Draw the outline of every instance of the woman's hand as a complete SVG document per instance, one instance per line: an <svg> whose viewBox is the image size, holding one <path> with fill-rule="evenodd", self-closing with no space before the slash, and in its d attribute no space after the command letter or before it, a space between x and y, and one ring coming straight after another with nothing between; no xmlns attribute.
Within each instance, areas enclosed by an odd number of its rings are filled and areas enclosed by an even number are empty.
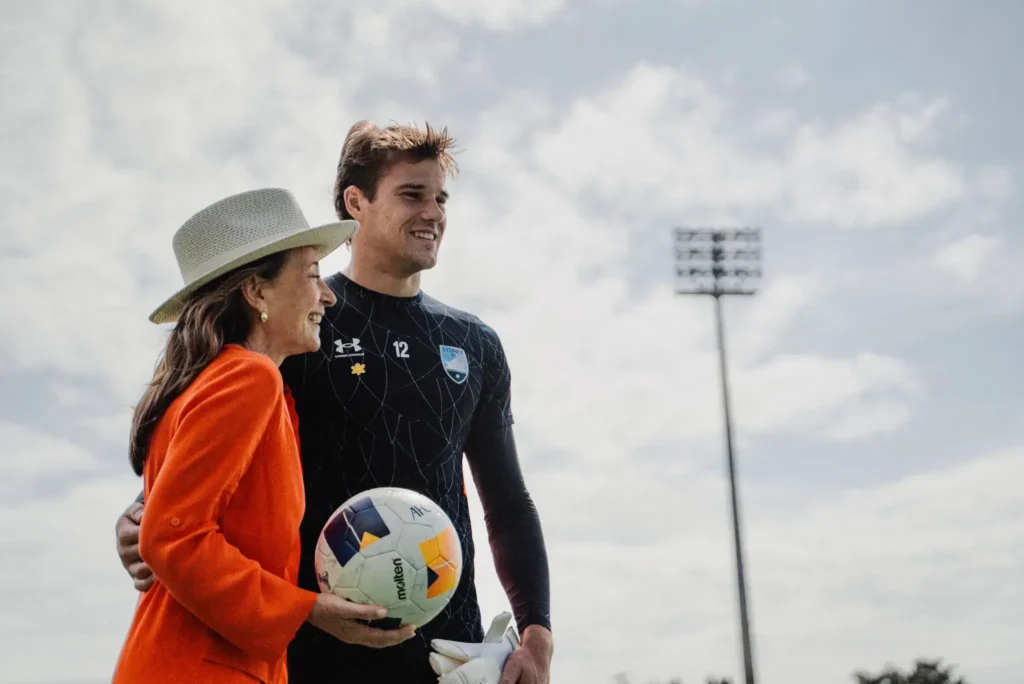
<svg viewBox="0 0 1024 684"><path fill-rule="evenodd" d="M336 595L323 593L318 595L316 602L307 619L309 623L344 642L375 648L384 648L400 644L415 635L415 629L411 624L401 628L388 630L371 627L359 621L386 618L386 609L378 606L358 604Z"/></svg>

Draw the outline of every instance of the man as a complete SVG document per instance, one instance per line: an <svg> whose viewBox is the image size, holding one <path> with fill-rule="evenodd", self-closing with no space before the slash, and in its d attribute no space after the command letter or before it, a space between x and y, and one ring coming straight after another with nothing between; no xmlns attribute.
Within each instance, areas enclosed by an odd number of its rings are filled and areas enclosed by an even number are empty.
<svg viewBox="0 0 1024 684"><path fill-rule="evenodd" d="M335 183L335 206L339 218L357 220L361 227L352 239L350 266L326 280L338 298L323 318L321 351L288 360L281 371L295 398L299 420L306 499L299 584L308 589L317 589L313 560L319 532L333 511L350 496L377 486L398 486L418 491L436 501L452 519L464 548L465 566L457 590L445 611L400 645L383 648L344 643L313 628L300 630L289 650L289 678L295 684L331 681L432 683L439 679L430 663L432 645L446 655L486 651L480 611L474 582L474 551L463 473L463 454L469 464L481 499L496 569L510 601L519 632L505 639L519 646L505 659L500 684L548 684L553 645L550 627L548 564L539 518L520 471L512 429L509 368L498 335L476 317L444 305L420 290L420 272L434 267L446 227L447 180L457 172L447 131L361 122L351 127L342 150ZM118 552L140 591L154 581L136 549L141 501L128 508L118 523ZM470 661L460 682L478 682L468 673L481 663ZM462 662L432 655L436 663L446 661L449 670Z"/></svg>

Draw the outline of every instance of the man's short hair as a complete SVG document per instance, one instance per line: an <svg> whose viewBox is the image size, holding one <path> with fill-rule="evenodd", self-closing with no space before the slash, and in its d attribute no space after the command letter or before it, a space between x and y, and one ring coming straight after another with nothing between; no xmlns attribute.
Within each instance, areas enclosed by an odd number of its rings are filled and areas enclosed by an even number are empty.
<svg viewBox="0 0 1024 684"><path fill-rule="evenodd" d="M370 201L374 200L380 179L396 164L405 161L436 160L447 177L452 177L458 172L458 167L452 155L456 142L448 133L447 128L437 130L426 124L424 128L395 124L380 128L370 121L359 121L351 127L344 142L338 165L334 191L335 206L338 217L343 220L352 218L345 205L344 192L348 186L357 186Z"/></svg>

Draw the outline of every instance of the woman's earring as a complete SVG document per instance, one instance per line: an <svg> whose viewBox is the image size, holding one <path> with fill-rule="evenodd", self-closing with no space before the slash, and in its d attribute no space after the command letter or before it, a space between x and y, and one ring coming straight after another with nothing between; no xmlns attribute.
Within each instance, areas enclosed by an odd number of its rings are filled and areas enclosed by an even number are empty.
<svg viewBox="0 0 1024 684"><path fill-rule="evenodd" d="M266 323L268 319L268 312L264 311L260 313L260 320L264 323Z"/></svg>

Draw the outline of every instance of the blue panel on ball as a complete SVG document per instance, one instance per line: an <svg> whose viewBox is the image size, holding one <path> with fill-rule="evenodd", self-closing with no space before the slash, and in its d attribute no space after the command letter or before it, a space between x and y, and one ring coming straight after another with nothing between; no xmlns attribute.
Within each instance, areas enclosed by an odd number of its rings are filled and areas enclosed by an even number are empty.
<svg viewBox="0 0 1024 684"><path fill-rule="evenodd" d="M357 513L362 511L375 509L372 499L370 497L366 497L355 502L349 507L353 512Z"/></svg>
<svg viewBox="0 0 1024 684"><path fill-rule="evenodd" d="M372 620L367 622L368 626L380 629L390 630L393 629L397 629L401 627L402 621L400 618L381 618L383 619Z"/></svg>
<svg viewBox="0 0 1024 684"><path fill-rule="evenodd" d="M368 496L355 502L333 518L324 530L324 538L340 564L344 566L361 548L366 532L379 539L388 535L390 531L385 522Z"/></svg>
<svg viewBox="0 0 1024 684"><path fill-rule="evenodd" d="M330 521L324 530L324 538L335 558L344 567L358 551L358 543L352 544L353 535L350 526L346 518L347 510Z"/></svg>

